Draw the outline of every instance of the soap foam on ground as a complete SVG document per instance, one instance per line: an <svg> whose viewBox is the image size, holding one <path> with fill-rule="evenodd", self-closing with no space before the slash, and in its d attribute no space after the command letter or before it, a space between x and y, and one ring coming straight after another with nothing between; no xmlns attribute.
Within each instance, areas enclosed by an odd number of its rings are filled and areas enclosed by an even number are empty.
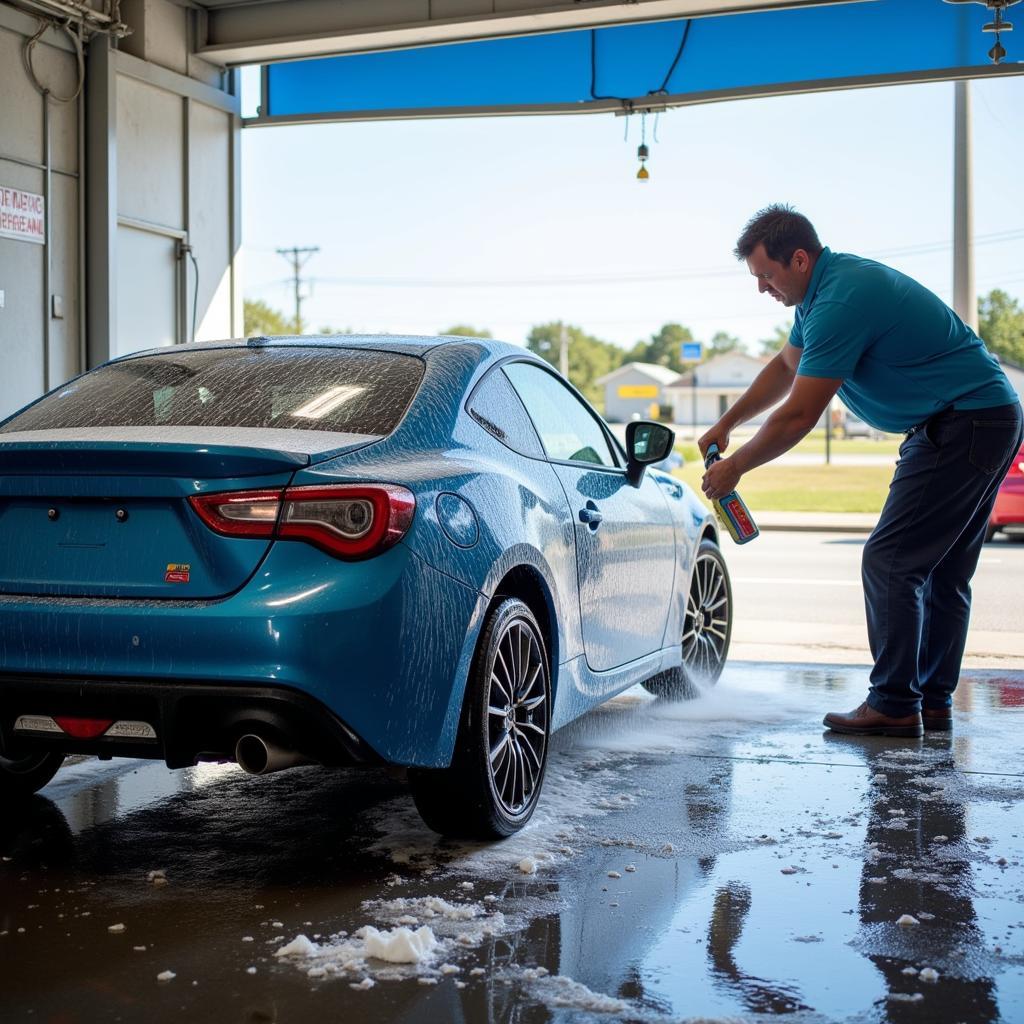
<svg viewBox="0 0 1024 1024"><path fill-rule="evenodd" d="M442 840L423 824L410 798L403 796L382 804L369 814L381 837L369 849L387 855L395 864L443 869L447 873L469 873L493 878L521 876L524 862L538 873L576 854L574 847L586 839L590 821L632 806L645 796L640 788L623 793L623 784L635 766L634 755L666 752L707 751L709 724L719 723L719 735L741 735L750 726L789 721L805 712L778 695L742 689L725 681L687 701L666 701L655 698L636 686L572 723L553 738L543 792L533 819L520 833L498 843L453 843Z"/></svg>

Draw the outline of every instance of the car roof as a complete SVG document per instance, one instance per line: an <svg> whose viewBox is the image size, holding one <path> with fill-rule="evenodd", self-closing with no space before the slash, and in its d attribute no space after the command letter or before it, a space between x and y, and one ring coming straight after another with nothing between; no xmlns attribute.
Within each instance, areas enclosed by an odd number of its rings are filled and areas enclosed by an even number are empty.
<svg viewBox="0 0 1024 1024"><path fill-rule="evenodd" d="M224 348L309 347L338 348L353 348L423 357L435 349L459 345L472 345L496 357L518 354L531 355L524 346L490 339L454 335L424 336L379 334L375 335L336 334L332 335L276 335L197 342L148 349L120 357L114 361L139 357Z"/></svg>

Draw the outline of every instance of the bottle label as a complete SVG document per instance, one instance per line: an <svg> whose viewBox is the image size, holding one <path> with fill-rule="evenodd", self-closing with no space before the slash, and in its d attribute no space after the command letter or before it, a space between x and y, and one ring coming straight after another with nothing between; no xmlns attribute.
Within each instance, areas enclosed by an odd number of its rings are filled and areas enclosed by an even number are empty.
<svg viewBox="0 0 1024 1024"><path fill-rule="evenodd" d="M736 494L730 496L722 503L724 509L736 528L740 538L748 538L755 534L756 530L745 508Z"/></svg>

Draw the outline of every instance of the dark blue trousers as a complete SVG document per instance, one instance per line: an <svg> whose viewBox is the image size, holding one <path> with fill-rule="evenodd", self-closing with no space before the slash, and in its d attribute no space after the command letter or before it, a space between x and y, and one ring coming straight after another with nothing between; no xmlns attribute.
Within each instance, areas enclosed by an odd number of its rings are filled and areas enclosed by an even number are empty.
<svg viewBox="0 0 1024 1024"><path fill-rule="evenodd" d="M868 703L882 714L898 717L914 714L922 708L948 708L959 677L970 614L972 577L976 569L997 491L1022 441L1022 412L1020 403L978 410L948 410L931 419L902 443L892 484L876 528L864 547L862 570L870 648L874 660Z"/></svg>

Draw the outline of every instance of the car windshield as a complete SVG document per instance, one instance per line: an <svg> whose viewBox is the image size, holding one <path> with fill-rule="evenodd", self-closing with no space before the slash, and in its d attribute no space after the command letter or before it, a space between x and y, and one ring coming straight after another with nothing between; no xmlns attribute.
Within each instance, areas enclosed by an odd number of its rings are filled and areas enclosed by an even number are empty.
<svg viewBox="0 0 1024 1024"><path fill-rule="evenodd" d="M132 358L103 366L67 384L1 426L0 433L86 427L183 426L273 428L388 435L399 424L422 379L425 365L419 358L385 352L340 348L267 346L178 351Z"/></svg>

